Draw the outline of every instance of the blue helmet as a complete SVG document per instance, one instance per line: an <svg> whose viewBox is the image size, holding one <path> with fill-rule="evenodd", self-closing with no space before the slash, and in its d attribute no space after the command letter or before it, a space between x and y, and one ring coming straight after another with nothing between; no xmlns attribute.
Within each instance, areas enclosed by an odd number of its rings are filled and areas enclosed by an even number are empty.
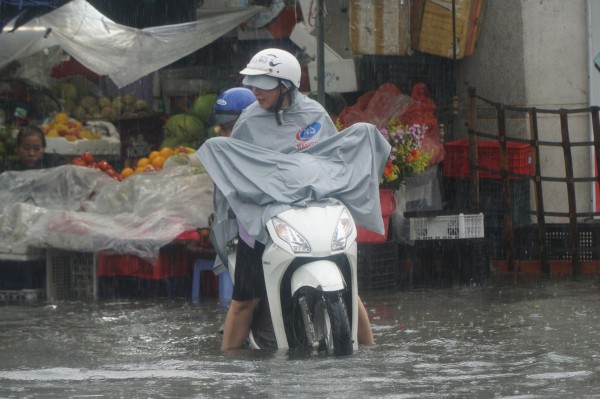
<svg viewBox="0 0 600 399"><path fill-rule="evenodd" d="M251 90L243 87L235 87L227 90L220 94L215 102L210 117L209 122L212 126L216 124L221 125L236 120L244 109L251 104L256 101L255 96Z"/></svg>

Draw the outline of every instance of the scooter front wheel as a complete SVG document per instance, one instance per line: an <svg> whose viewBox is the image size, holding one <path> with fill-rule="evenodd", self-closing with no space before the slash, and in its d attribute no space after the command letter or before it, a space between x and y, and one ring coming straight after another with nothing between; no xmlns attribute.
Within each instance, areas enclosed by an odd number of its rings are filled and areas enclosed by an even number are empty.
<svg viewBox="0 0 600 399"><path fill-rule="evenodd" d="M294 311L293 342L290 346L290 356L295 357L308 357L315 353L339 356L351 355L353 351L351 332L347 309L340 292L331 292L327 293L312 289L308 289L297 294L294 303Z"/></svg>
<svg viewBox="0 0 600 399"><path fill-rule="evenodd" d="M325 293L325 299L330 320L334 354L336 356L342 356L351 355L353 352L353 346L352 337L347 308L340 292L334 292L332 293Z"/></svg>

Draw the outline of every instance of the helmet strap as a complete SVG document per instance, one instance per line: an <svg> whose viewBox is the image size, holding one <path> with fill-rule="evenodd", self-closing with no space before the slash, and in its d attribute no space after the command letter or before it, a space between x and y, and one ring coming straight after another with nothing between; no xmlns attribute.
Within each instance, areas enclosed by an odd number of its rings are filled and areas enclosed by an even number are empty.
<svg viewBox="0 0 600 399"><path fill-rule="evenodd" d="M282 119L281 114L281 110L285 96L289 94L290 104L290 106L292 101L291 94L291 93L288 89L285 93L282 88L283 84L283 83L280 79L278 82L279 94L276 103L273 107L272 110L274 113L276 121L278 126L281 126L283 122Z"/></svg>

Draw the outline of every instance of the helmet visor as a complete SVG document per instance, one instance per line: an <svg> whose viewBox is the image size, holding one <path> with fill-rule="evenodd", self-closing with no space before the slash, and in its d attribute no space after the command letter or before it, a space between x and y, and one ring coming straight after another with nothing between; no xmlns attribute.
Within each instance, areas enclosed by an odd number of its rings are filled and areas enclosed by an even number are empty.
<svg viewBox="0 0 600 399"><path fill-rule="evenodd" d="M213 112L209 115L208 124L211 125L223 125L233 121L234 122L238 119L240 114L238 112L234 113Z"/></svg>
<svg viewBox="0 0 600 399"><path fill-rule="evenodd" d="M248 75L244 77L242 83L246 86L255 87L259 89L266 90L271 90L277 87L279 83L278 79L270 76L264 75Z"/></svg>

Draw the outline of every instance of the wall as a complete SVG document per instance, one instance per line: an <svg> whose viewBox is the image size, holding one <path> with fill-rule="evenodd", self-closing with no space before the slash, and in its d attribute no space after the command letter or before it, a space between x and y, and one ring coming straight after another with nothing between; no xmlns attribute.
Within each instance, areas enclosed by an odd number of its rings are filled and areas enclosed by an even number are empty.
<svg viewBox="0 0 600 399"><path fill-rule="evenodd" d="M475 87L478 94L491 100L512 105L531 106L548 109L589 107L587 9L585 1L541 0L488 0L485 5L483 22L476 52L473 56L457 62L457 74L458 92L461 106L455 135L464 137L466 133L466 89L467 85ZM564 176L562 148L544 147L540 150L542 172L543 176ZM565 183L544 183L544 198L546 211L567 211L566 188ZM557 115L549 115L538 118L540 139L551 141L560 140L560 122ZM572 141L588 141L589 123L587 116L569 116L569 129ZM575 176L590 176L589 147L573 148ZM520 137L529 137L528 121L524 115L509 115L507 122L508 134ZM496 133L495 112L482 104L479 110L478 130ZM581 183L576 185L578 211L591 211L590 183Z"/></svg>

